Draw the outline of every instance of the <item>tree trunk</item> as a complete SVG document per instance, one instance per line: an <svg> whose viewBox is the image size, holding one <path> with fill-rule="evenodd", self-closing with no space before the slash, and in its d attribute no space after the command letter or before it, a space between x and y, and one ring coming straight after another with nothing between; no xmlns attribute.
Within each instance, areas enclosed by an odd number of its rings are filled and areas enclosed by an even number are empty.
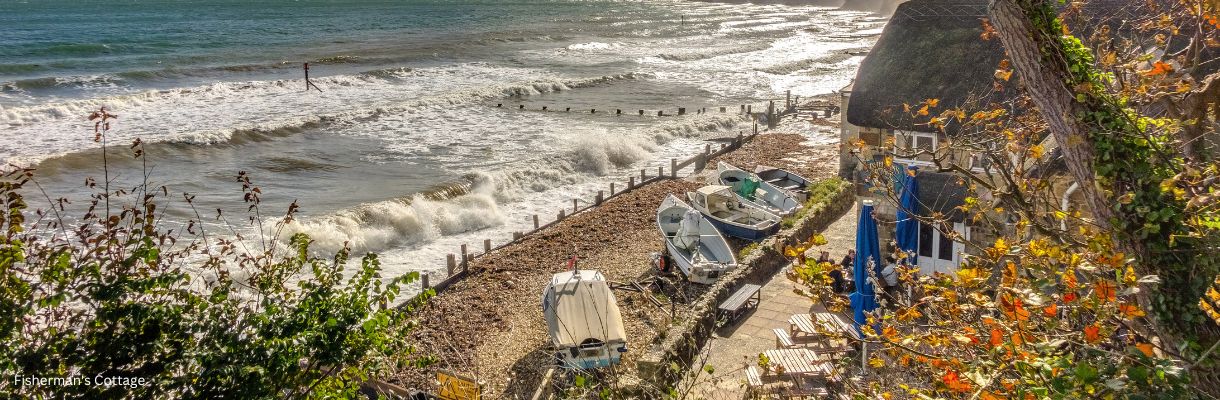
<svg viewBox="0 0 1220 400"><path fill-rule="evenodd" d="M1046 9L1050 0L993 0L990 11L991 23L995 28L1021 81L1047 123L1050 132L1060 147L1070 175L1079 183L1079 188L1098 225L1111 231L1119 213L1113 206L1124 189L1110 188L1111 194L1099 187L1095 167L1095 144L1091 138L1093 133L1106 131L1102 126L1092 126L1076 117L1094 110L1084 103L1078 102L1058 32L1051 33L1041 32L1032 22L1031 18ZM1142 335L1159 337L1166 349L1177 349L1184 339L1166 327L1173 325L1171 321L1157 319L1149 326L1154 332L1148 332L1140 327L1135 327ZM1220 396L1220 381L1217 372L1191 368L1196 388L1213 396ZM1142 241L1118 234L1115 238L1120 249L1142 261L1149 261L1149 251ZM1187 104L1192 115L1205 115L1208 101L1215 93L1211 92L1213 81L1209 79L1205 88L1191 98ZM1197 339L1204 345L1213 344L1217 335L1215 326L1195 326ZM1136 298L1143 308L1150 309L1150 288L1145 286ZM1160 290L1171 290L1190 286L1183 282L1167 282L1167 287ZM1145 265L1146 270L1163 275L1161 265ZM1180 293L1181 296L1194 296L1196 293Z"/></svg>
<svg viewBox="0 0 1220 400"><path fill-rule="evenodd" d="M1094 144L1090 137L1090 128L1076 117L1085 111L1084 105L1075 101L1075 92L1065 83L1070 81L1065 63L1058 59L1058 52L1043 52L1043 49L1059 49L1057 38L1044 35L1036 30L1022 9L1041 5L1044 0L995 0L990 11L991 22L996 29L1018 76L1048 124L1049 130L1061 149L1069 172L1079 185L1083 197L1088 203L1099 227L1110 228L1114 212L1111 206L1114 202L1099 189L1094 168Z"/></svg>

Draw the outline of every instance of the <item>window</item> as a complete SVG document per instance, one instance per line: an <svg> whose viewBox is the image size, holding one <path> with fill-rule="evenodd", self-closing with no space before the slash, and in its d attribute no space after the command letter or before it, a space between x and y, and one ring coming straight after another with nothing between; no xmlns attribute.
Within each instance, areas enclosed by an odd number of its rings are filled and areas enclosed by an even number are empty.
<svg viewBox="0 0 1220 400"><path fill-rule="evenodd" d="M895 153L901 155L913 155L914 152L923 152L934 153L938 148L937 137L935 133L917 132L900 131L895 133ZM912 164L928 164L928 161L916 160L911 156Z"/></svg>
<svg viewBox="0 0 1220 400"><path fill-rule="evenodd" d="M930 226L921 222L919 226L918 255L922 257L932 257L933 237L935 230Z"/></svg>
<svg viewBox="0 0 1220 400"><path fill-rule="evenodd" d="M985 170L991 166L991 159L981 154L975 154L971 156L970 163L970 168L977 170Z"/></svg>
<svg viewBox="0 0 1220 400"><path fill-rule="evenodd" d="M939 235L938 250L938 257L940 260L953 261L953 241L949 237L942 233L938 232L936 233Z"/></svg>

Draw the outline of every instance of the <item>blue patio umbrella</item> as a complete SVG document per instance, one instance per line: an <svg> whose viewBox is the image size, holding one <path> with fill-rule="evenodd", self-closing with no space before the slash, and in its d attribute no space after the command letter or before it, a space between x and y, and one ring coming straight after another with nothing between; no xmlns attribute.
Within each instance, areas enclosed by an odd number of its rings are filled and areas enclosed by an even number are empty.
<svg viewBox="0 0 1220 400"><path fill-rule="evenodd" d="M854 319L858 330L866 321L865 313L877 308L874 291L867 269L871 263L875 275L880 275L882 261L878 241L877 225L874 219L874 206L872 200L865 200L862 204L858 222L856 238L856 255L853 268L856 291L849 296L854 315Z"/></svg>
<svg viewBox="0 0 1220 400"><path fill-rule="evenodd" d="M914 265L918 243L919 221L913 216L917 206L918 184L915 178L917 167L909 167L903 176L900 185L901 191L899 199L900 206L896 214L896 231L895 238L898 248L909 255L906 265Z"/></svg>

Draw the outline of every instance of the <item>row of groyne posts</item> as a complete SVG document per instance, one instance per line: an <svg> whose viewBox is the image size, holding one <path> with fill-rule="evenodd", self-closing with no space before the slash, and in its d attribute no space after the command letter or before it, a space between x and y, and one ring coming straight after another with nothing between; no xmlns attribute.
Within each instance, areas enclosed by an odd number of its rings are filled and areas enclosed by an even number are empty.
<svg viewBox="0 0 1220 400"><path fill-rule="evenodd" d="M777 108L776 100L767 101L765 112L754 113L753 104L740 104L738 113L749 115L755 121L762 121L772 127L783 115L796 114L800 96L792 96L789 89L785 94L783 109ZM685 107L678 107L675 112L663 110L655 110L655 115L659 117L674 116L683 116L689 114L695 114L699 115L709 113L708 107L694 108L689 110ZM838 106L815 104L806 107L822 112L824 117L828 118L834 113L838 113ZM518 104L517 109L523 111L539 111L543 112L552 111L547 105L537 109L529 109L523 104ZM639 116L653 116L652 110L638 109L635 114ZM624 115L624 110L616 107L613 111L613 115L619 116ZM729 107L719 106L719 113L724 114L728 113ZM589 108L590 114L599 114L599 108ZM572 107L565 107L561 112L572 112ZM496 108L505 108L505 103L497 103ZM605 110L601 113L609 113L609 110Z"/></svg>
<svg viewBox="0 0 1220 400"><path fill-rule="evenodd" d="M781 117L788 115L796 115L799 96L791 97L791 91L787 91L783 110L776 109L776 100L769 101L766 112L758 114L752 113L752 105L740 105L742 112L750 115L755 121L752 134L747 135L742 131L732 139L721 141L718 149L713 149L713 144L706 144L703 151L685 160L671 159L667 174L665 166L658 166L654 175L647 169L640 169L638 178L634 176L629 177L624 187L612 182L606 190L599 190L591 201L583 201L585 207L581 207L582 199L572 199L572 207L559 210L553 221L542 224L543 216L531 215L533 230L513 232L511 241L493 247L491 239L482 240L482 253L478 253L468 244L462 244L458 252L447 254L446 265L446 277L439 282L432 282L430 275L426 272L421 274L422 290L432 289L437 293L466 276L468 264L476 258L517 242L530 235L560 222L577 213L600 205L606 200L628 192L649 183L667 179L677 179L679 171L693 166L693 172L702 171L706 166L707 160L734 150L758 135L758 120L762 117L767 125L774 127ZM827 104L815 104L801 108L820 110L828 117L833 113L839 112L839 107ZM678 108L677 116L686 114L686 108ZM657 116L666 116L665 110L657 111ZM696 111L701 114L707 111L705 107ZM726 112L726 107L719 107L720 112ZM644 115L645 110L639 110L639 115ZM621 110L616 110L616 115L621 115ZM548 110L544 105L540 111ZM524 110L524 104L518 108ZM591 113L598 112L594 108Z"/></svg>
<svg viewBox="0 0 1220 400"><path fill-rule="evenodd" d="M477 253L467 244L461 244L458 252L447 254L446 261L447 276L439 282L432 282L428 272L421 273L422 290L433 289L437 294L467 275L469 264L477 258L518 242L533 234L559 223L576 214L599 206L605 201L651 183L679 178L679 172L689 168L693 174L706 168L708 160L735 150L756 137L758 133L748 134L740 131L737 136L729 140L720 142L718 148L709 142L702 151L684 160L671 158L668 170L664 165L657 166L654 174L648 169L641 169L638 176L629 176L624 186L611 181L607 190L598 190L591 201L572 198L572 207L560 209L551 221L543 224L544 218L536 214L531 216L533 226L531 230L513 232L511 241L493 247L492 239L483 239L482 244L482 253Z"/></svg>

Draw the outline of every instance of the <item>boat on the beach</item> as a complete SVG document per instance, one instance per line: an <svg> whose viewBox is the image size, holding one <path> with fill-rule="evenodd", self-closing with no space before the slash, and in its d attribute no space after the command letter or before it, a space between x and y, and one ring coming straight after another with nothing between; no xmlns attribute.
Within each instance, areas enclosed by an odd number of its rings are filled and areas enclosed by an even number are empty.
<svg viewBox="0 0 1220 400"><path fill-rule="evenodd" d="M724 162L720 162L717 167L720 184L731 187L733 193L743 201L757 206L769 212L782 216L788 215L794 212L801 206L794 196L770 183L765 182L758 175L740 169Z"/></svg>
<svg viewBox="0 0 1220 400"><path fill-rule="evenodd" d="M691 206L707 217L723 234L750 240L759 240L778 232L780 225L781 217L757 205L742 201L740 196L733 192L732 187L719 185L708 185L700 188L694 192L687 193Z"/></svg>
<svg viewBox="0 0 1220 400"><path fill-rule="evenodd" d="M703 284L712 284L721 276L736 267L737 262L734 253L715 225L700 212L678 198L671 194L664 199L657 211L657 225L665 241L667 251L673 262L690 281Z"/></svg>
<svg viewBox="0 0 1220 400"><path fill-rule="evenodd" d="M801 204L808 200L810 182L807 178L790 171L774 167L760 165L755 168L755 174L764 182L772 185L790 194Z"/></svg>
<svg viewBox="0 0 1220 400"><path fill-rule="evenodd" d="M616 298L603 275L595 270L582 270L576 269L555 274L543 291L542 306L550 341L555 350L555 359L562 369L593 369L618 364L623 353L627 352L626 333Z"/></svg>

